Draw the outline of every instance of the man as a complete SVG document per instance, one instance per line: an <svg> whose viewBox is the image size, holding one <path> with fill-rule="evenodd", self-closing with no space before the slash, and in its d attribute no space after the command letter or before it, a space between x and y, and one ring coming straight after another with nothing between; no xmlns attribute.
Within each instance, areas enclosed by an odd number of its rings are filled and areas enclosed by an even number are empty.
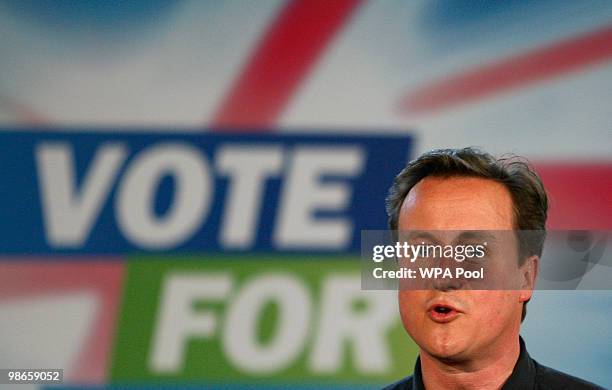
<svg viewBox="0 0 612 390"><path fill-rule="evenodd" d="M496 159L488 154L472 148L436 150L426 153L410 163L396 178L387 200L390 230L403 231L431 231L446 235L470 231L511 231L515 249L504 252L503 272L512 282L512 289L468 289L455 282L433 283L429 289L400 289L398 294L400 313L405 329L421 350L414 369L414 374L385 389L599 389L598 386L541 365L530 357L519 334L521 323L525 316L527 303L531 297L537 274L537 266L543 247L548 204L546 193L539 178L526 163L516 159ZM522 241L512 231L540 230L543 234Z"/></svg>

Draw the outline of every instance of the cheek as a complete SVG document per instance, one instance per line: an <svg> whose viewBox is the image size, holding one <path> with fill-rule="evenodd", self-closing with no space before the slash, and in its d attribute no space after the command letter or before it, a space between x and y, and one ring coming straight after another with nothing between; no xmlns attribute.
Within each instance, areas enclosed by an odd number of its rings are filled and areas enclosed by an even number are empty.
<svg viewBox="0 0 612 390"><path fill-rule="evenodd" d="M428 292L415 290L403 290L398 293L399 308L402 320L405 326L418 320L419 316L423 312L422 307L426 298L425 294Z"/></svg>
<svg viewBox="0 0 612 390"><path fill-rule="evenodd" d="M472 314L475 314L482 323L488 323L491 327L497 324L501 325L506 324L509 318L515 316L519 300L518 295L521 293L518 291L483 291L474 297L474 310Z"/></svg>

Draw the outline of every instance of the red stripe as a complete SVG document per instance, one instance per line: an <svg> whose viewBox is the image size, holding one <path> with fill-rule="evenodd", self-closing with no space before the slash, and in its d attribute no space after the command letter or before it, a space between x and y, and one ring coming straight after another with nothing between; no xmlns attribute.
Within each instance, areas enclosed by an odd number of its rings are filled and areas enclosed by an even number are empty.
<svg viewBox="0 0 612 390"><path fill-rule="evenodd" d="M284 7L252 54L248 62L228 94L223 101L213 119L213 128L239 127L243 128L270 127L277 120L304 79L335 34L359 4L361 0L292 0Z"/></svg>
<svg viewBox="0 0 612 390"><path fill-rule="evenodd" d="M612 163L592 164L537 164L536 169L541 176L548 193L550 202L550 208L548 222L548 227L552 229L596 229L607 230L612 229Z"/></svg>
<svg viewBox="0 0 612 390"><path fill-rule="evenodd" d="M93 261L90 256L87 260L73 259L61 263L47 257L34 258L16 257L17 262L4 262L12 258L3 255L0 264L0 302L17 298L21 298L85 292L95 293L98 303L98 309L85 342L81 347L77 361L71 362L74 366L69 368L68 379L81 383L105 383L111 356L111 350L117 322L117 315L120 308L121 290L124 268L119 258L106 257Z"/></svg>
<svg viewBox="0 0 612 390"><path fill-rule="evenodd" d="M404 97L399 104L399 112L410 113L421 113L444 109L468 102L551 78L608 60L612 57L612 26L576 38L532 51L491 64L463 73L453 75L443 80L431 83Z"/></svg>

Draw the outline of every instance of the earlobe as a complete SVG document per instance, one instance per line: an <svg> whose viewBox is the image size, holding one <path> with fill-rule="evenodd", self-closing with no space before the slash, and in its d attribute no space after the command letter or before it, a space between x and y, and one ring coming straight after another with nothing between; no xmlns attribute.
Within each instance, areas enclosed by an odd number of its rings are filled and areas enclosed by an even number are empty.
<svg viewBox="0 0 612 390"><path fill-rule="evenodd" d="M521 293L519 296L519 302L527 302L531 297L534 290L538 272L539 257L535 255L525 258L525 261L521 267L522 284L522 288Z"/></svg>
<svg viewBox="0 0 612 390"><path fill-rule="evenodd" d="M519 296L519 303L523 303L528 302L531 298L532 294L532 290L521 290L521 294Z"/></svg>

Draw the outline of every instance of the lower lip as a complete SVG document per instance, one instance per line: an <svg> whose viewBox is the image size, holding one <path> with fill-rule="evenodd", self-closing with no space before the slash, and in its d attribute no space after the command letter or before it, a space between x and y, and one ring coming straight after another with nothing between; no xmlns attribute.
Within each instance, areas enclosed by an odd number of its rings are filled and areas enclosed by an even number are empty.
<svg viewBox="0 0 612 390"><path fill-rule="evenodd" d="M454 310L448 311L450 312L442 313L437 312L434 310L430 310L427 312L430 319L431 319L435 322L440 323L446 323L452 321L457 318L460 313Z"/></svg>

